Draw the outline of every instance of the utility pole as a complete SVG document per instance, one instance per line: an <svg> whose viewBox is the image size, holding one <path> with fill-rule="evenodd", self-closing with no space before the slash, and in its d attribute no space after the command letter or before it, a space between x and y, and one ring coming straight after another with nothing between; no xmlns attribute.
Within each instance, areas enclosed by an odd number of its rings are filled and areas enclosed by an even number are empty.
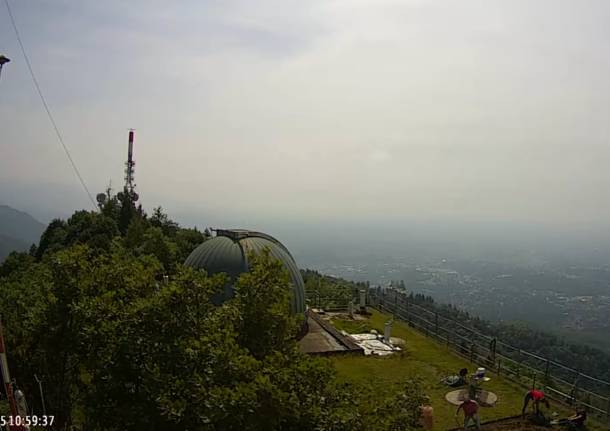
<svg viewBox="0 0 610 431"><path fill-rule="evenodd" d="M0 319L0 367L2 372L2 376L5 387L7 398L9 402L12 417L15 418L19 415L15 398L13 392L13 386L10 377L3 334L3 328L1 318ZM24 430L24 427L16 425L9 425L9 431L19 431Z"/></svg>
<svg viewBox="0 0 610 431"><path fill-rule="evenodd" d="M10 59L6 57L5 56L0 54L0 77L1 75L2 68L6 63L10 62Z"/></svg>
<svg viewBox="0 0 610 431"><path fill-rule="evenodd" d="M38 382L41 399L42 402L43 414L45 416L47 415L45 401L42 386L42 380L38 378L39 377L35 374L34 376L36 381Z"/></svg>

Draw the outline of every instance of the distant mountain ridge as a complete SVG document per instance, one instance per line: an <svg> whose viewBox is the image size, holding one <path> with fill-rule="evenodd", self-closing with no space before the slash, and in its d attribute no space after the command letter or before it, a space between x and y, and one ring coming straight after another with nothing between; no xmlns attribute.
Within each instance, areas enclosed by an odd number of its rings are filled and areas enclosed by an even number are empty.
<svg viewBox="0 0 610 431"><path fill-rule="evenodd" d="M38 244L41 235L45 228L45 225L35 219L30 215L6 205L0 205L0 260L4 259L11 251L22 251L26 250L33 244Z"/></svg>

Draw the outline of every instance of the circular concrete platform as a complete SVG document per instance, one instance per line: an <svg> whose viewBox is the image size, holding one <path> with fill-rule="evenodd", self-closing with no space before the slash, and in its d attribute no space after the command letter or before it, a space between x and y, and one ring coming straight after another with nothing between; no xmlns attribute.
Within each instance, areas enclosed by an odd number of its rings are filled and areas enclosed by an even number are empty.
<svg viewBox="0 0 610 431"><path fill-rule="evenodd" d="M476 401L482 406L487 407L491 407L495 405L498 400L498 396L494 393L489 391L481 390L478 394ZM457 406L461 404L468 396L468 389L461 389L459 390L451 391L445 395L446 400L450 403Z"/></svg>

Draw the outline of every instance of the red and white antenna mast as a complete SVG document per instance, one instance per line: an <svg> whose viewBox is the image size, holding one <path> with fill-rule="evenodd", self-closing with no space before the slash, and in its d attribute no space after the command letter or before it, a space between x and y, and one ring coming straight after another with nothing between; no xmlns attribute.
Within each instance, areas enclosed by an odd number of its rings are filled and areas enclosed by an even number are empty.
<svg viewBox="0 0 610 431"><path fill-rule="evenodd" d="M126 163L125 176L125 189L129 194L134 202L138 200L139 196L135 191L136 184L135 183L135 162L133 158L134 129L129 129L128 150L128 158Z"/></svg>

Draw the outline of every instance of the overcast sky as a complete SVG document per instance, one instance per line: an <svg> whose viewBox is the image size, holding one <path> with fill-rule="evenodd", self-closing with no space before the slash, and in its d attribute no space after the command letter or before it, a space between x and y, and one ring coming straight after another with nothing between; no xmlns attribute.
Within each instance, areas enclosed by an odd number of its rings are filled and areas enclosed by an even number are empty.
<svg viewBox="0 0 610 431"><path fill-rule="evenodd" d="M122 185L128 128L135 128L136 181L145 208L162 205L171 213L218 220L284 220L296 223L317 220L455 220L609 226L610 210L610 1L426 0L119 1L9 0L36 74L70 150L93 194L103 190L111 178L114 187ZM12 58L0 77L0 202L30 211L42 218L90 205L55 137L28 74L4 5L0 2L0 53Z"/></svg>

